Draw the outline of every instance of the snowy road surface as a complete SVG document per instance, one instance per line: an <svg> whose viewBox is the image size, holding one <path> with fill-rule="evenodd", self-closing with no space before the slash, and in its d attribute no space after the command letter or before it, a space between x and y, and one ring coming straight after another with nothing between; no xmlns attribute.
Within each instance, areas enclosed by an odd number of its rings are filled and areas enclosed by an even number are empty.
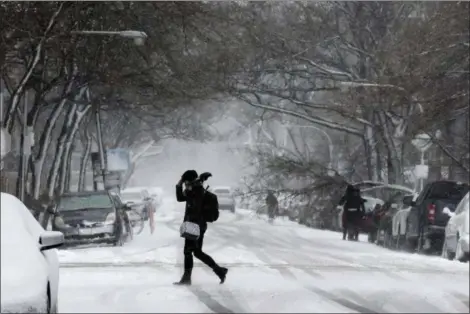
<svg viewBox="0 0 470 314"><path fill-rule="evenodd" d="M451 262L438 257L429 257L390 251L365 242L354 243L341 240L341 235L333 232L309 229L288 221L276 221L273 226L246 211L240 210L234 215L223 211L218 221L210 226L205 238L204 249L219 263L228 267L229 271L226 283L221 286L212 271L196 260L192 287L180 287L172 285L182 274L182 239L177 236L184 206L166 199L156 217L156 232L151 236L147 229L133 241L120 248L108 247L73 249L60 251L61 269L59 308L61 312L88 313L110 312L119 313L171 312L214 313L308 312L387 313L397 312L430 313L469 313L469 265L456 262Z"/></svg>

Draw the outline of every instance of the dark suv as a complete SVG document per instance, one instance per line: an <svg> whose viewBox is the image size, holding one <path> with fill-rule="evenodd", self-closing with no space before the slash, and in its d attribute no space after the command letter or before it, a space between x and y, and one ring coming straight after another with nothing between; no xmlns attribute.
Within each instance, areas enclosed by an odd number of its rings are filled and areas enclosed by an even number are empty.
<svg viewBox="0 0 470 314"><path fill-rule="evenodd" d="M118 196L105 191L85 191L87 192L66 193L61 196L57 205L52 221L52 229L63 232L65 239L65 244L68 246L72 245L96 243L108 243L117 246L121 246L126 239L132 236L132 232L127 215L126 208L122 203Z"/></svg>
<svg viewBox="0 0 470 314"><path fill-rule="evenodd" d="M407 200L408 204L403 205L412 206L407 218L406 233L405 237L408 249L413 250L429 252L441 252L444 240L445 228L449 219L449 215L443 212L444 207L448 207L452 213L457 205L469 190L468 184L452 181L436 181L426 185L415 201Z"/></svg>

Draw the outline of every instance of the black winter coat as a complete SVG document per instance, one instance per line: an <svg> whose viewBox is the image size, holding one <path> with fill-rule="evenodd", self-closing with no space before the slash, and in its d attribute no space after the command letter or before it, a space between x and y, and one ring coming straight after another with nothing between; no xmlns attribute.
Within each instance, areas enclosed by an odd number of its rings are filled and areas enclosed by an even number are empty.
<svg viewBox="0 0 470 314"><path fill-rule="evenodd" d="M343 208L345 214L348 215L364 215L365 213L364 199L360 196L360 194L355 191L349 191L341 198L340 205L344 205ZM354 211L350 211L350 209L357 209Z"/></svg>
<svg viewBox="0 0 470 314"><path fill-rule="evenodd" d="M202 232L207 229L207 222L203 219L202 208L204 195L205 191L203 185L198 185L194 186L192 190L186 190L183 192L182 186L176 185L176 198L178 202L186 202L185 213L183 221L187 221L197 223L200 227Z"/></svg>

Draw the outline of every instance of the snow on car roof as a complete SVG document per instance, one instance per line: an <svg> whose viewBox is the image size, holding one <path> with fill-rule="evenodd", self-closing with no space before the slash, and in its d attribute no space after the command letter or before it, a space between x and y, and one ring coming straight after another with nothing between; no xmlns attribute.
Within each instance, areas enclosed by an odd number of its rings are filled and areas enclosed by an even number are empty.
<svg viewBox="0 0 470 314"><path fill-rule="evenodd" d="M218 186L216 187L212 187L211 190L214 191L225 191L230 192L231 190L231 188L227 186Z"/></svg>
<svg viewBox="0 0 470 314"><path fill-rule="evenodd" d="M232 188L229 186L216 186L211 188L215 190L216 189L226 189L230 190Z"/></svg>

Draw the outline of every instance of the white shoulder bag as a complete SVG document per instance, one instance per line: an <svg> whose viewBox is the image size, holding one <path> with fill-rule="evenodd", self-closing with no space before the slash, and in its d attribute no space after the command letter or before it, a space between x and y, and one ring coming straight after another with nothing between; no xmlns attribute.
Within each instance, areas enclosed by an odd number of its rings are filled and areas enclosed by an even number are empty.
<svg viewBox="0 0 470 314"><path fill-rule="evenodd" d="M180 229L180 236L186 239L191 240L196 240L199 238L200 234L200 228L198 224L192 222L186 221L181 224Z"/></svg>

